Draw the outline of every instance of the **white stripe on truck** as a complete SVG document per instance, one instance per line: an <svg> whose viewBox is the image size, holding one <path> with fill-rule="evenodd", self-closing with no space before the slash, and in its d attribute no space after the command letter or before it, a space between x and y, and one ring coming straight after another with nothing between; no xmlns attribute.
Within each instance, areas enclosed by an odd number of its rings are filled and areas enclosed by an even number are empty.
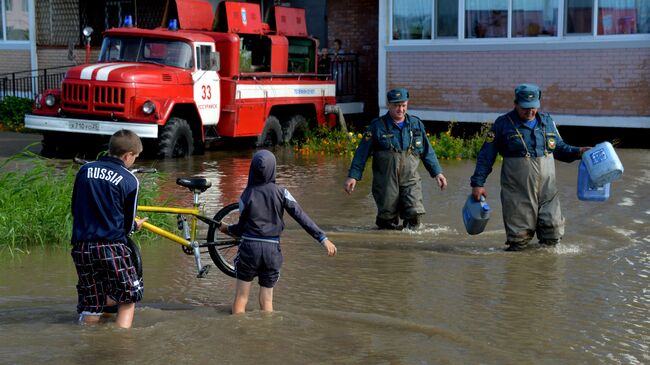
<svg viewBox="0 0 650 365"><path fill-rule="evenodd" d="M296 84L280 85L276 84L266 85L242 84L238 84L236 90L236 99L249 99L276 98L290 98L313 97L335 97L335 84Z"/></svg>

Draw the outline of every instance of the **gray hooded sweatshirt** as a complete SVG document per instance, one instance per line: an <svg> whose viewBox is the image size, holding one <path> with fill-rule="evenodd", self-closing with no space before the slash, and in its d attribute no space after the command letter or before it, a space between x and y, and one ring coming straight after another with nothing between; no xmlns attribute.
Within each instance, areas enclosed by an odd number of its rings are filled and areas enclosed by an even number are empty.
<svg viewBox="0 0 650 365"><path fill-rule="evenodd" d="M247 186L241 195L239 202L240 217L238 223L229 226L228 229L230 234L250 240L258 240L279 242L280 235L284 228L283 215L285 210L301 225L303 229L321 243L326 237L324 233L303 210L286 188L276 185L276 158L270 151L260 150L254 154L250 168Z"/></svg>

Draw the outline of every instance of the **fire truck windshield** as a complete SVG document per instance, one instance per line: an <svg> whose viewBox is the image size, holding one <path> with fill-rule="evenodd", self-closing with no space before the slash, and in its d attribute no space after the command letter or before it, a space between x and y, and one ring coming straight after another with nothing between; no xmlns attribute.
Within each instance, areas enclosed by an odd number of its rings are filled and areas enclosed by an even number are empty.
<svg viewBox="0 0 650 365"><path fill-rule="evenodd" d="M104 38L99 59L100 62L117 62L115 61L152 63L187 69L192 68L194 64L191 45L182 41L178 41L154 38L132 37L113 37Z"/></svg>

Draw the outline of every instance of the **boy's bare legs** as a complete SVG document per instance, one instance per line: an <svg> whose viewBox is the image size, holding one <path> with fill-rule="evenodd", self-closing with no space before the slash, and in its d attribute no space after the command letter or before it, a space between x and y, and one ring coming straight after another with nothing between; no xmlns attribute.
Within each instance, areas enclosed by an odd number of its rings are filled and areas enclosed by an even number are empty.
<svg viewBox="0 0 650 365"><path fill-rule="evenodd" d="M232 307L232 311L231 309L232 314L238 314L245 313L245 310L249 295L252 284L252 282L248 282L241 280L237 279L236 285L236 289L235 298Z"/></svg>
<svg viewBox="0 0 650 365"><path fill-rule="evenodd" d="M259 300L260 308L262 311L269 312L273 312L273 288L269 288L260 286L259 296Z"/></svg>
<svg viewBox="0 0 650 365"><path fill-rule="evenodd" d="M118 313L116 319L116 323L118 327L123 328L130 328L134 317L135 303L119 303L118 306Z"/></svg>

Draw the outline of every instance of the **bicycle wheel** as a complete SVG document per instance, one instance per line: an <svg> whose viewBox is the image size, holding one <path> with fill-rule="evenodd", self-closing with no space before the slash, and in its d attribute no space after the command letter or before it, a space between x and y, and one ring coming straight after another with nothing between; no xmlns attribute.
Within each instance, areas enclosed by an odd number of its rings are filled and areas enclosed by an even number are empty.
<svg viewBox="0 0 650 365"><path fill-rule="evenodd" d="M142 257L138 245L129 237L127 237L126 247L130 250L130 255L133 265L135 268L139 279L142 279L143 275Z"/></svg>
<svg viewBox="0 0 650 365"><path fill-rule="evenodd" d="M219 231L217 225L210 225L207 237L207 242L214 242L218 239L220 242L208 245L209 254L212 260L219 269L228 276L235 277L234 261L237 255L240 241L238 239L225 235ZM214 217L214 221L220 221L226 224L233 224L238 222L239 218L239 208L238 203L232 203L219 210Z"/></svg>

